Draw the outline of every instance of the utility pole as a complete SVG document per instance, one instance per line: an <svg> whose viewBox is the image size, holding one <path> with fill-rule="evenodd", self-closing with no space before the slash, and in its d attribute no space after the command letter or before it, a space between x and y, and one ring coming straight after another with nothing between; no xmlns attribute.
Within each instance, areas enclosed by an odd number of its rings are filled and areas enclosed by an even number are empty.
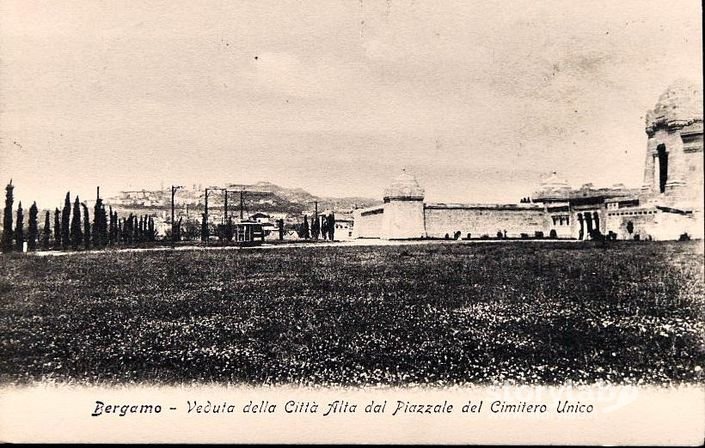
<svg viewBox="0 0 705 448"><path fill-rule="evenodd" d="M223 190L224 194L224 215L223 224L226 224L228 221L228 191L229 190L225 189Z"/></svg>
<svg viewBox="0 0 705 448"><path fill-rule="evenodd" d="M240 192L240 220L242 221L244 217L244 189L241 189Z"/></svg>
<svg viewBox="0 0 705 448"><path fill-rule="evenodd" d="M206 187L205 192L204 210L205 230L203 237L204 235L206 245L208 244L209 240L209 236L208 225L209 221L208 216L208 199L209 189L207 188Z"/></svg>
<svg viewBox="0 0 705 448"><path fill-rule="evenodd" d="M176 235L175 228L176 230L175 221L175 194L177 190L183 188L183 186L177 186L171 185L171 216L172 238L172 248L176 240Z"/></svg>
<svg viewBox="0 0 705 448"><path fill-rule="evenodd" d="M208 217L208 196L209 190L207 187L205 190L205 199L204 208L204 212L206 216L206 221Z"/></svg>

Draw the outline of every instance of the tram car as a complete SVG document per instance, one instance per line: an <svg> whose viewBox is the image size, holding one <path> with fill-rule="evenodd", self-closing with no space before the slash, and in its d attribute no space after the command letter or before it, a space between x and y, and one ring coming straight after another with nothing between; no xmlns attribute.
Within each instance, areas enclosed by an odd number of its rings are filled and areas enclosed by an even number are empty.
<svg viewBox="0 0 705 448"><path fill-rule="evenodd" d="M232 242L241 246L254 246L261 245L265 239L265 232L261 223L250 221L243 221L239 222L234 222L226 224L217 224L217 234L220 240L226 242Z"/></svg>

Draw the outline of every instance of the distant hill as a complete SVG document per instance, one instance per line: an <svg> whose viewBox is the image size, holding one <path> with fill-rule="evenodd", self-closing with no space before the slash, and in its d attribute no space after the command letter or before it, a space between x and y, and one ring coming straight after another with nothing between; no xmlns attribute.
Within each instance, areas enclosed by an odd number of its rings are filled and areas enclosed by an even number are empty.
<svg viewBox="0 0 705 448"><path fill-rule="evenodd" d="M325 209L344 210L355 208L367 207L381 202L370 198L358 197L346 197L340 198L316 196L301 188L285 188L269 182L258 182L252 185L244 186L245 190L260 193L264 195L270 194L274 197L287 201L290 206L302 211L312 209L314 201L318 201L319 210Z"/></svg>
<svg viewBox="0 0 705 448"><path fill-rule="evenodd" d="M319 211L330 209L342 212L355 208L368 207L379 203L379 200L361 197L346 197L340 198L316 196L301 188L287 188L268 182L261 181L254 184L227 184L228 193L228 209L235 214L240 207L240 191L243 191L243 205L248 215L255 212L282 213L297 215L313 210L316 200ZM170 207L170 191L131 190L133 191L122 191L119 195L105 199L106 203L122 209L142 209L163 210ZM186 204L193 210L201 210L204 205L204 190L187 189L178 190L175 200L177 205L182 206ZM215 209L222 208L224 201L224 196L223 192L215 190L226 186L211 186L214 190L209 192L209 208Z"/></svg>

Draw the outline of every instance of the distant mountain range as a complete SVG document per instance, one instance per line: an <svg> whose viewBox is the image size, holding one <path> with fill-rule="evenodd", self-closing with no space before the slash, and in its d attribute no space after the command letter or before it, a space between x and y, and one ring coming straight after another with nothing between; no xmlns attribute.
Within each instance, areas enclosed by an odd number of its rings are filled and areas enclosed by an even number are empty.
<svg viewBox="0 0 705 448"><path fill-rule="evenodd" d="M331 209L337 212L343 212L356 208L364 208L381 202L370 198L358 197L346 197L340 198L316 196L301 188L287 188L268 182L258 182L254 184L227 184L228 196L228 210L234 213L240 208L240 190L243 197L243 207L249 215L255 212L276 213L282 213L297 215L313 210L317 201L319 211ZM117 196L106 198L105 202L118 208L133 209L143 208L160 210L170 207L170 190L139 190L121 191ZM175 197L175 203L180 206L188 204L189 208L196 210L202 209L205 202L205 187L196 189L188 188L178 190ZM223 207L225 197L224 192L219 190L226 186L210 186L209 190L208 201L209 208L216 210Z"/></svg>

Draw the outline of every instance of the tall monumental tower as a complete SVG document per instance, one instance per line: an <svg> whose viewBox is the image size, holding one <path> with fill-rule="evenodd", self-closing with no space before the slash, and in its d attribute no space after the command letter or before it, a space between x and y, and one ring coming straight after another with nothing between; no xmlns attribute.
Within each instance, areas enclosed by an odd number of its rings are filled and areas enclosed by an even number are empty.
<svg viewBox="0 0 705 448"><path fill-rule="evenodd" d="M426 236L424 213L424 191L413 176L403 171L400 175L395 178L384 193L384 210L382 218L382 225L381 238L390 240L395 239L406 239L421 238Z"/></svg>
<svg viewBox="0 0 705 448"><path fill-rule="evenodd" d="M685 80L677 80L660 97L654 109L647 112L645 129L648 137L642 194L644 201L653 205L672 208L681 211L694 211L699 209L702 214L703 202L703 99L702 87Z"/></svg>
<svg viewBox="0 0 705 448"><path fill-rule="evenodd" d="M654 209L659 213L652 215L654 221L649 233L656 239L677 239L686 234L696 238L703 238L703 192L704 188L703 155L703 108L702 87L684 80L677 80L660 97L654 109L648 112L646 118L646 132L648 137L642 194L640 200L642 207Z"/></svg>

